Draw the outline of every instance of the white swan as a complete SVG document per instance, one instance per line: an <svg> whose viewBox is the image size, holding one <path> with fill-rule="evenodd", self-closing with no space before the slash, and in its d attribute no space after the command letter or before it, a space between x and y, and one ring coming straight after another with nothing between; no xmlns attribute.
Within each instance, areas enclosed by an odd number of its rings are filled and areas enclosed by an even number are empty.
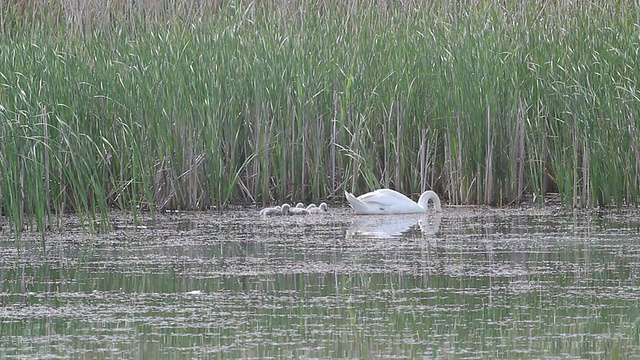
<svg viewBox="0 0 640 360"><path fill-rule="evenodd" d="M283 204L282 207L279 206L262 209L260 212L260 215L267 216L278 216L289 215L290 205L286 204Z"/></svg>
<svg viewBox="0 0 640 360"><path fill-rule="evenodd" d="M345 191L345 195L349 203L354 210L356 214L396 214L419 213L427 212L428 208L428 204L430 200L433 202L436 211L441 211L441 203L439 198L436 193L430 190L424 192L420 197L418 203L413 201L404 195L396 191L389 189L380 189L362 195L356 198L353 194Z"/></svg>
<svg viewBox="0 0 640 360"><path fill-rule="evenodd" d="M317 214L328 213L328 206L327 204L323 202L317 207L313 204L309 205L309 208L307 208L308 212L312 214ZM313 205L313 207L310 206Z"/></svg>

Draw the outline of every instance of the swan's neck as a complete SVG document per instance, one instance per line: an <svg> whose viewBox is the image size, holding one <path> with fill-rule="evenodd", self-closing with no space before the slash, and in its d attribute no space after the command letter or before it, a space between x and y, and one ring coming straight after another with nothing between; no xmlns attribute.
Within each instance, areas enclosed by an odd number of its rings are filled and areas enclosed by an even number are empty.
<svg viewBox="0 0 640 360"><path fill-rule="evenodd" d="M420 196L418 204L426 210L429 208L429 204L428 206L430 200L433 202L435 210L440 211L441 209L441 204L440 200L438 196L435 192L429 190L425 192Z"/></svg>

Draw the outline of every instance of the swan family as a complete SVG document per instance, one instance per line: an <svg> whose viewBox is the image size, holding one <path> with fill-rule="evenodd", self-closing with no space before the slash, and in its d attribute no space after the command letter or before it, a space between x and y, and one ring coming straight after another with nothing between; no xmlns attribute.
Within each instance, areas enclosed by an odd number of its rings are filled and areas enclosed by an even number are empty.
<svg viewBox="0 0 640 360"><path fill-rule="evenodd" d="M422 193L417 203L403 194L391 189L379 189L356 197L351 193L345 191L345 197L356 214L372 215L391 214L402 214L425 213L430 210L429 202L433 203L434 210L439 212L442 210L440 198L434 191L429 190ZM306 207L303 203L299 203L294 207L284 203L282 206L269 207L261 210L260 215L267 216L304 215L328 213L328 207L326 203L322 203L318 206L311 204Z"/></svg>
<svg viewBox="0 0 640 360"><path fill-rule="evenodd" d="M441 202L437 194L430 190L426 191L422 193L417 203L397 191L389 189L379 189L356 197L352 194L345 191L345 195L350 205L357 214L366 214L370 215L379 214L399 214L424 213L428 211L430 201L432 202L436 211L441 211Z"/></svg>
<svg viewBox="0 0 640 360"><path fill-rule="evenodd" d="M281 206L278 206L265 208L260 211L260 215L265 216L288 216L299 215L322 214L328 214L329 212L328 205L323 202L318 206L311 204L306 207L302 203L298 203L295 207L291 207L290 205L285 203Z"/></svg>

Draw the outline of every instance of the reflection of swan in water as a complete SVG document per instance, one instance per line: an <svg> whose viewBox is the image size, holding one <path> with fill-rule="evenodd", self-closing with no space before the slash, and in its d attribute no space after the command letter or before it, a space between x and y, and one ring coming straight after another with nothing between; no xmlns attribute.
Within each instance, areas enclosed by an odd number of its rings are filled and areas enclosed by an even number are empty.
<svg viewBox="0 0 640 360"><path fill-rule="evenodd" d="M378 216L354 217L352 223L347 230L346 238L363 238L367 237L378 238L412 237L436 234L439 229L442 217L441 212L427 215L421 214L398 216Z"/></svg>
<svg viewBox="0 0 640 360"><path fill-rule="evenodd" d="M430 190L423 193L420 197L418 203L415 202L399 192L389 189L380 189L361 195L357 198L349 192L345 192L346 198L356 214L396 214L425 213L429 208L429 201L433 202L436 211L441 211L441 203L439 198L436 193Z"/></svg>
<svg viewBox="0 0 640 360"><path fill-rule="evenodd" d="M418 221L418 225L421 231L425 235L435 235L439 230L442 219L442 213L438 212L429 216L422 216Z"/></svg>

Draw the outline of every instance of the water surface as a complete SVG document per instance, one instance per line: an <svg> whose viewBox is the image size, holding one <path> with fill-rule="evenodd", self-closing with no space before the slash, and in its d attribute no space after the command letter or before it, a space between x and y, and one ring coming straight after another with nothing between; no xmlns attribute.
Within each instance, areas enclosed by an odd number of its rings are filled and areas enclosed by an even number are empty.
<svg viewBox="0 0 640 360"><path fill-rule="evenodd" d="M355 216L347 209L333 209L333 216L259 218L257 210L166 214L137 226L119 214L115 231L90 236L71 226L63 234L50 234L44 241L28 235L19 241L6 232L0 236L0 358L166 358L425 358L468 359L493 358L640 358L639 213L628 209L578 212L553 208L535 209L494 209L482 207L446 207L441 216Z"/></svg>

